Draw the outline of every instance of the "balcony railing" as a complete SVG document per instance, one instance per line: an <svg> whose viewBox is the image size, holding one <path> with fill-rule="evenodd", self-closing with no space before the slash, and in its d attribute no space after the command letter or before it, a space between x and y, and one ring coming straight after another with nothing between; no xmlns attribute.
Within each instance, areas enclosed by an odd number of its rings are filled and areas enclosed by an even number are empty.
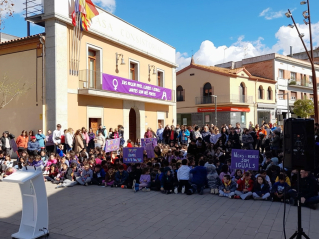
<svg viewBox="0 0 319 239"><path fill-rule="evenodd" d="M288 85L291 86L298 86L309 87L313 87L313 86L312 82L308 82L304 80L299 81L293 80L288 80Z"/></svg>
<svg viewBox="0 0 319 239"><path fill-rule="evenodd" d="M97 89L102 90L101 77L101 72L89 70L80 70L79 73L79 89Z"/></svg>
<svg viewBox="0 0 319 239"><path fill-rule="evenodd" d="M79 89L92 89L101 90L114 93L119 94L119 93L112 91L103 90L102 87L102 73L97 71L85 70L80 70L79 73ZM176 102L176 92L175 90L171 90L172 94L170 102ZM184 101L185 99L185 94L183 97ZM145 96L140 96L143 97Z"/></svg>
<svg viewBox="0 0 319 239"><path fill-rule="evenodd" d="M231 95L217 95L217 103L247 103L245 104L253 103L253 96L241 95L229 94ZM205 104L215 104L215 97L209 96L206 96L202 97L195 97L195 103L196 105Z"/></svg>

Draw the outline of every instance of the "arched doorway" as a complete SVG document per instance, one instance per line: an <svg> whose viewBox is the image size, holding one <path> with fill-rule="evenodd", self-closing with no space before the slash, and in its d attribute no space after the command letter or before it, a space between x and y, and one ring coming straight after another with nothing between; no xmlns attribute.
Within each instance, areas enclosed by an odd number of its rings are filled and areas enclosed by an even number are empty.
<svg viewBox="0 0 319 239"><path fill-rule="evenodd" d="M129 139L133 141L135 144L136 140L136 113L134 109L132 108L131 107L129 114Z"/></svg>
<svg viewBox="0 0 319 239"><path fill-rule="evenodd" d="M212 87L210 83L206 83L203 88L203 103L205 104L212 103L212 96L211 98L212 94L213 96Z"/></svg>

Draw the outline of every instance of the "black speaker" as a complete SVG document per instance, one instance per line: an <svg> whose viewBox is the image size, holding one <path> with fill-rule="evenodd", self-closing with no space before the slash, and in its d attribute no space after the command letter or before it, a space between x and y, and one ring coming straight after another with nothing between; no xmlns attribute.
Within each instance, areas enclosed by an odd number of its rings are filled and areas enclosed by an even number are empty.
<svg viewBox="0 0 319 239"><path fill-rule="evenodd" d="M303 119L289 118L284 121L284 167L291 169L299 169L312 170L315 168L314 147L315 144L314 139L314 123L313 119Z"/></svg>

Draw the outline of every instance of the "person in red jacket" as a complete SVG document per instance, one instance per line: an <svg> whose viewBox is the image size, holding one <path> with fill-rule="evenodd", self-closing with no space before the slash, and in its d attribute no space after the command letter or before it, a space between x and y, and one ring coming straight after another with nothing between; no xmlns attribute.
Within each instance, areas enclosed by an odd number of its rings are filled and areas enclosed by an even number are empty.
<svg viewBox="0 0 319 239"><path fill-rule="evenodd" d="M250 172L245 172L244 176L237 181L237 185L238 185L236 192L235 190L235 194L234 198L236 199L240 199L240 198L244 200L248 199L252 196L253 184L253 179L252 181Z"/></svg>
<svg viewBox="0 0 319 239"><path fill-rule="evenodd" d="M22 152L26 150L27 150L28 144L28 138L29 140L27 133L27 131L23 130L20 136L17 138L16 143L17 146L19 151L19 155L21 155Z"/></svg>
<svg viewBox="0 0 319 239"><path fill-rule="evenodd" d="M129 138L127 141L127 147L132 148L133 147L131 142L132 142Z"/></svg>

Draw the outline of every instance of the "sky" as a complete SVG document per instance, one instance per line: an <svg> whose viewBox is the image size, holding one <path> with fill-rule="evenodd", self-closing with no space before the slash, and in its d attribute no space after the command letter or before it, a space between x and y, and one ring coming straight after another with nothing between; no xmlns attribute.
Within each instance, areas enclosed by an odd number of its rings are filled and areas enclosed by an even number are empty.
<svg viewBox="0 0 319 239"><path fill-rule="evenodd" d="M300 5L300 0L248 0L244 1L232 0L200 0L196 1L190 0L140 0L136 1L130 0L93 0L94 3L172 46L176 49L176 61L180 69L189 65L191 56L194 55L195 63L211 66L217 64L230 61L237 61L245 58L272 53L289 54L289 48L293 45L293 52L303 51L303 47L295 29L286 26L293 22L283 14L290 8L301 32L305 34L304 39L309 45L309 28L303 22L302 12L306 10L307 5ZM3 32L21 37L26 36L26 25L22 13L24 0L13 0L15 11L14 17L6 20ZM319 1L310 0L314 46L319 46ZM31 34L44 32L43 28L32 25Z"/></svg>

